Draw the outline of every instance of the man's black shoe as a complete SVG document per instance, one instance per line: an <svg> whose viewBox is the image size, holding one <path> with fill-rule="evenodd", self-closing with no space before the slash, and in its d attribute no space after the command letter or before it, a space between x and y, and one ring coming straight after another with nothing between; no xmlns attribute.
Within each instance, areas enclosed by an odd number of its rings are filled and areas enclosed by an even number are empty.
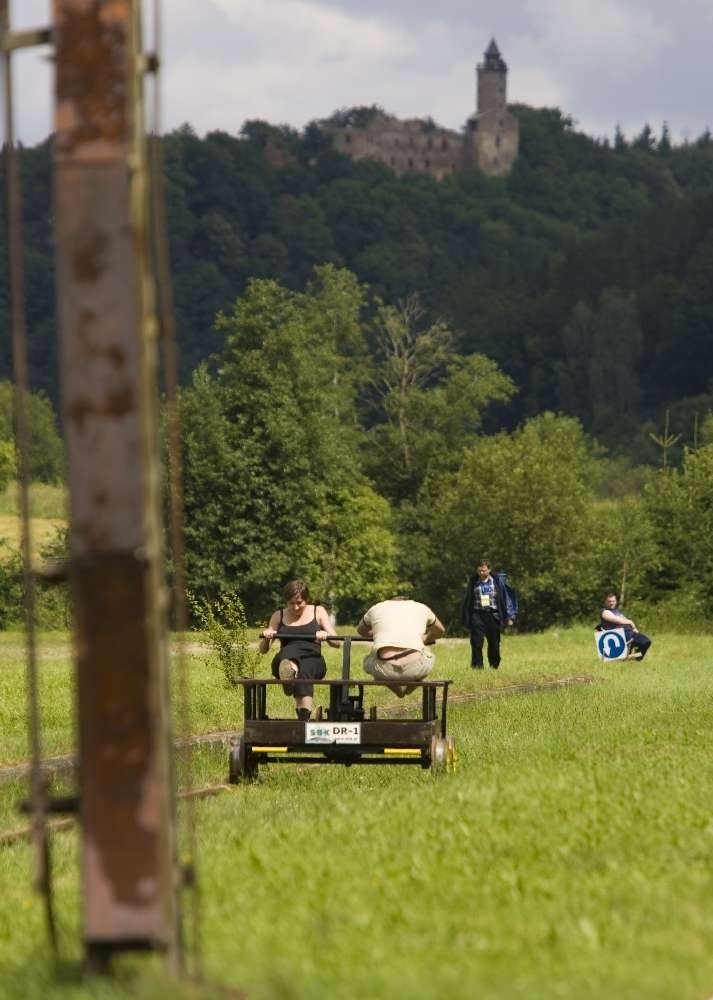
<svg viewBox="0 0 713 1000"><path fill-rule="evenodd" d="M496 670L499 669L499 664L492 665L491 663L491 668Z"/></svg>

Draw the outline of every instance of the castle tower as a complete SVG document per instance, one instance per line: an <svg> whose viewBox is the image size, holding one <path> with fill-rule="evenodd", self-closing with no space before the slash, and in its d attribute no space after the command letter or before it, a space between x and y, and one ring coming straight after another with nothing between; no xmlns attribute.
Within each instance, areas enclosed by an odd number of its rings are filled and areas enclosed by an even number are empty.
<svg viewBox="0 0 713 1000"><path fill-rule="evenodd" d="M506 107L506 89L507 65L502 58L494 38L493 37L484 55L484 62L477 66L477 83L476 106L478 115L488 112L505 111Z"/></svg>
<svg viewBox="0 0 713 1000"><path fill-rule="evenodd" d="M484 61L477 66L477 80L476 113L467 120L464 144L464 164L468 167L477 167L485 173L494 176L503 176L509 173L517 156L519 147L519 125L517 119L507 110L506 97L507 67L493 37L484 55Z"/></svg>

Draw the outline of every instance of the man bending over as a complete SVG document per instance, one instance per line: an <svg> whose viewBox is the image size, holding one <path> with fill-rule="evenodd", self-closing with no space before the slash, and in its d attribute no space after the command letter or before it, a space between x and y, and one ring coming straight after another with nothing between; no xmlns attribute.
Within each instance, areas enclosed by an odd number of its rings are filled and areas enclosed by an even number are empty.
<svg viewBox="0 0 713 1000"><path fill-rule="evenodd" d="M392 682L387 685L401 698L413 691L418 685L414 683L423 680L431 671L435 662L434 653L424 647L431 645L444 634L445 628L432 610L425 604L402 597L397 596L376 604L369 608L357 625L358 634L373 640L372 650L364 657L364 671L376 679Z"/></svg>

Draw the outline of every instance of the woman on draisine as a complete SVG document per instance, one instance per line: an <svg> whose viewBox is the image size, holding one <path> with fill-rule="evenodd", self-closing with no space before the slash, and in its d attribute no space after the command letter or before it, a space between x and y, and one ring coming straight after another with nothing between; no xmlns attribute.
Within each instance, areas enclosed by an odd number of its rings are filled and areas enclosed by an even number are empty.
<svg viewBox="0 0 713 1000"><path fill-rule="evenodd" d="M285 693L294 695L297 718L308 722L312 711L314 686L309 681L321 679L326 675L326 664L321 652L321 643L326 640L333 646L338 646L338 642L329 639L336 634L326 609L322 605L310 603L309 588L303 579L296 579L287 583L283 589L284 607L276 610L271 616L268 625L260 634L259 650L263 654L267 653L276 635L279 635L280 650L273 658L271 667L273 676L282 680Z"/></svg>

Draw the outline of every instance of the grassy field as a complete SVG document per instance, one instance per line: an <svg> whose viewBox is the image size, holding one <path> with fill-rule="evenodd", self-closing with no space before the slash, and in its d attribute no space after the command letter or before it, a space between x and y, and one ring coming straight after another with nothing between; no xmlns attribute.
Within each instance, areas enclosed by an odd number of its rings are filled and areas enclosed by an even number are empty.
<svg viewBox="0 0 713 1000"><path fill-rule="evenodd" d="M204 985L171 985L157 959L130 955L117 962L115 980L82 980L77 971L80 954L77 832L54 836L55 893L62 963L52 968L39 903L31 891L32 853L24 843L0 849L0 997L81 999L225 996L218 983L245 991L250 1000L305 1000L309 998L547 1000L554 998L705 1000L713 994L713 671L709 637L657 636L645 664L599 664L588 628L506 639L501 671L471 672L465 640L438 642L436 676L453 678L456 694L503 694L452 704L448 726L459 747L459 770L439 777L418 768L275 766L261 769L259 782L195 803ZM68 642L47 636L40 642L45 753L67 752L74 746ZM198 652L189 657L193 730L231 729L240 723L239 698ZM26 757L21 637L2 635L2 746L5 765ZM194 759L192 782L225 780L225 751L204 749ZM22 826L14 811L26 788L17 781L0 786L1 828ZM594 681L518 694L513 685L569 677ZM271 714L290 707L286 699L269 707ZM331 653L330 673L336 673L339 653ZM185 839L187 818L181 806L181 830Z"/></svg>
<svg viewBox="0 0 713 1000"><path fill-rule="evenodd" d="M66 526L66 493L63 487L39 483L33 483L30 488L30 510L32 517L31 532L33 551L37 554L44 544L54 540L60 530ZM17 485L12 482L0 496L0 559L19 549L21 533Z"/></svg>

